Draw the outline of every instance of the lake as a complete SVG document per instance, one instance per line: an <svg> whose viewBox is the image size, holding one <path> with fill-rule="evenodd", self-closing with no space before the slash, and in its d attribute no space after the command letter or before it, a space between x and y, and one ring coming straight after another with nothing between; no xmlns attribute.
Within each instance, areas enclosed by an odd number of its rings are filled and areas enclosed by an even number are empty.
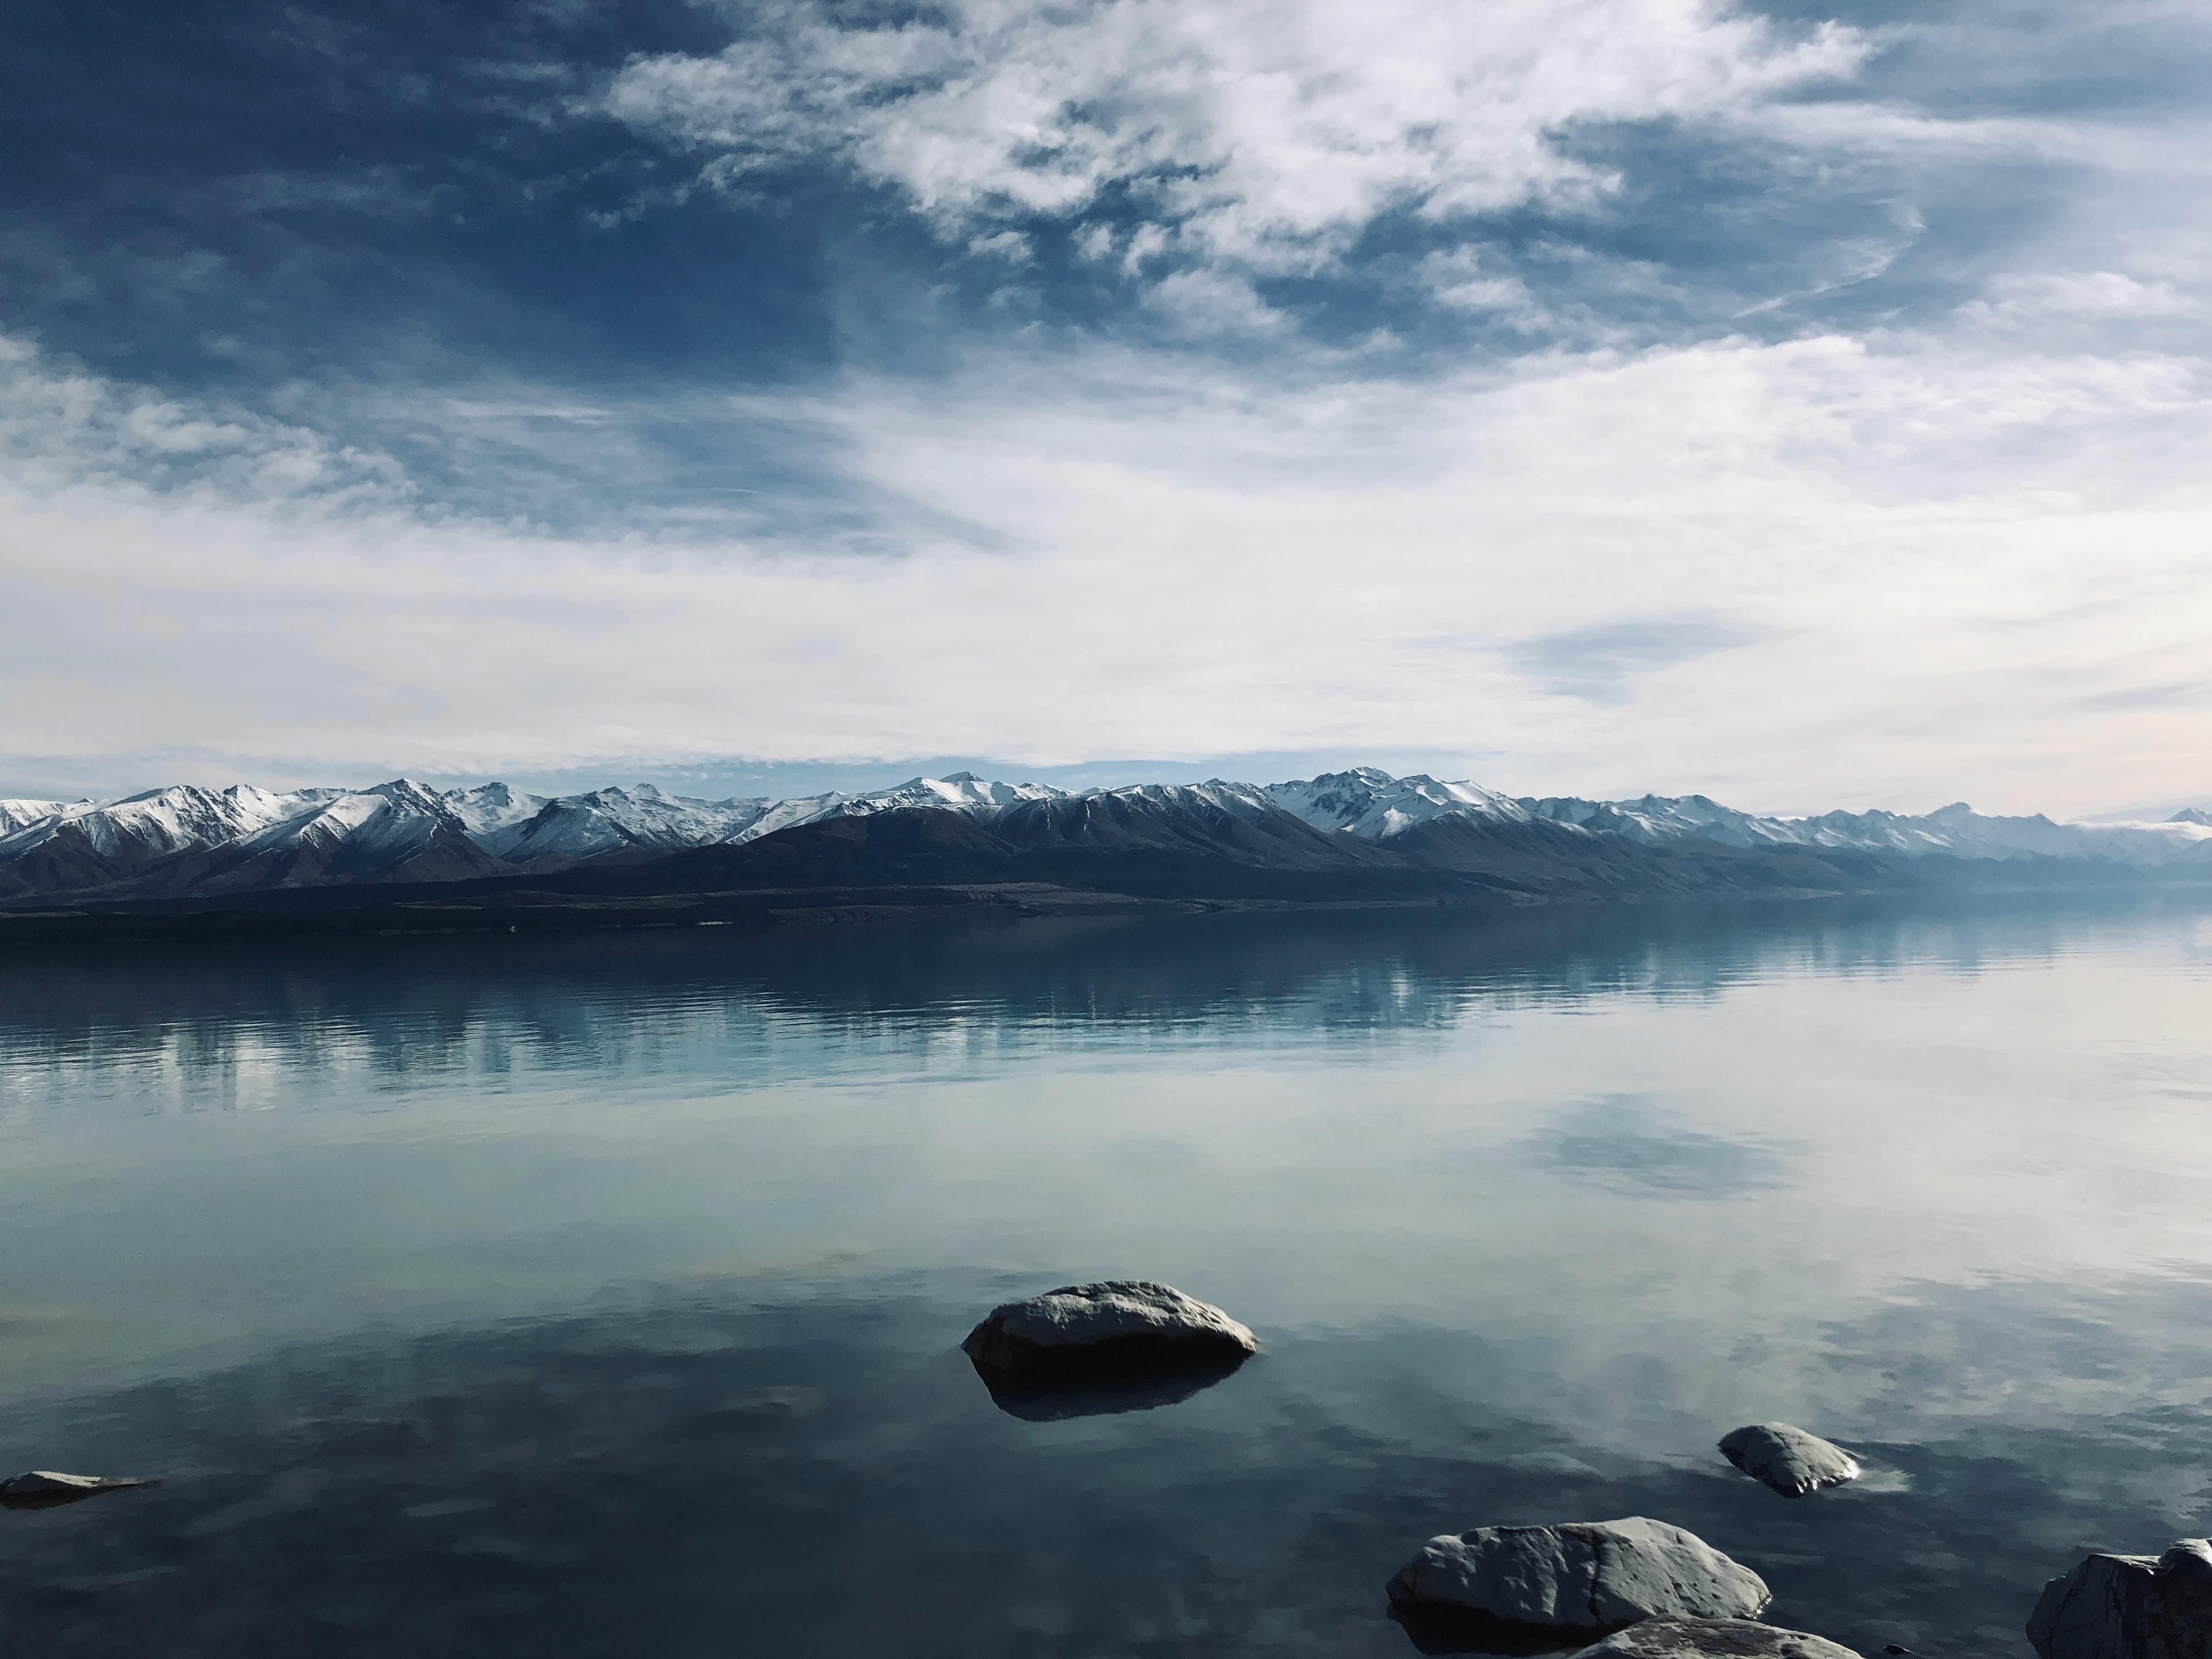
<svg viewBox="0 0 2212 1659"><path fill-rule="evenodd" d="M1684 1525L1769 1580L1774 1620L1878 1654L2014 1656L2039 1586L2092 1547L2151 1552L2212 1522L2212 899L1572 909L1486 921L1446 912L483 938L0 957L0 1465L165 1478L161 1486L0 1519L0 1649L95 1655L1406 1656L1382 1586L1428 1535L1477 1525L1648 1516ZM993 1304L1076 1280L1159 1277L1250 1324L1264 1352L1220 1384L1158 1408L1034 1421L999 1410L957 1346ZM1792 1503L1734 1472L1713 1445L1732 1426L1790 1420L1860 1453L1862 1483Z"/></svg>

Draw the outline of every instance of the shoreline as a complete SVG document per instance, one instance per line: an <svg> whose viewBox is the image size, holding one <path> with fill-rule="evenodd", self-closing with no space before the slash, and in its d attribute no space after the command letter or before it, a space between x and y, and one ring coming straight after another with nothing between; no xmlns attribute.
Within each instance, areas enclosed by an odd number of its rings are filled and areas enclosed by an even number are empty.
<svg viewBox="0 0 2212 1659"><path fill-rule="evenodd" d="M2212 880L2129 876L2106 879L1958 880L1911 888L1785 889L1696 894L1464 892L1307 897L1147 894L1029 882L828 886L662 895L589 895L526 888L476 896L445 884L378 891L357 887L290 889L216 899L112 901L0 909L0 951L88 944L185 943L305 939L565 933L732 927L752 934L850 926L966 921L1456 911L1486 919L1544 910L1723 904L1730 908L1839 901L2212 894Z"/></svg>

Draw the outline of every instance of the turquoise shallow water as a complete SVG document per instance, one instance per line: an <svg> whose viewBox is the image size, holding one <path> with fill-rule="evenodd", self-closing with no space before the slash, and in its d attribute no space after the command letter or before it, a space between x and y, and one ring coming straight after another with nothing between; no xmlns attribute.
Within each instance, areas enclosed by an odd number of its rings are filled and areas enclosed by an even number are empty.
<svg viewBox="0 0 2212 1659"><path fill-rule="evenodd" d="M1687 1526L1769 1578L1778 1619L1874 1651L2012 1655L2039 1583L2089 1547L2154 1549L2212 1519L2212 904L2155 899L1915 910L1841 907L1559 913L1487 924L1442 915L1028 924L960 933L838 928L767 941L714 931L0 958L0 1464L165 1475L161 1488L0 1519L0 1632L9 1650L96 1654L1407 1655L1380 1586L1427 1534L1484 1523L1651 1515ZM1252 1324L1266 1351L1227 1382L1159 1409L1034 1423L996 1410L956 1346L993 1302L1074 1279L1164 1277ZM1764 1417L1802 1423L1863 1454L1860 1486L1791 1504L1734 1474L1712 1449L1727 1428Z"/></svg>

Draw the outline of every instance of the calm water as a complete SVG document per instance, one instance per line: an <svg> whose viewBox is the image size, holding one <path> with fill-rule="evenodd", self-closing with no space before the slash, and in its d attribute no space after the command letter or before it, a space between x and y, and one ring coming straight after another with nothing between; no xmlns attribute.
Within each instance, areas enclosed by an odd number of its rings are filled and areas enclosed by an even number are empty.
<svg viewBox="0 0 2212 1659"><path fill-rule="evenodd" d="M1777 1619L1872 1650L2012 1656L2039 1583L2087 1547L2153 1549L2212 1522L2212 904L2167 901L1914 914L1844 908L1555 915L1499 926L1445 917L1026 925L955 935L859 929L765 942L717 932L0 960L0 1465L167 1476L162 1488L0 1519L0 1650L118 1655L1407 1656L1380 1586L1429 1534L1479 1524L1650 1515L1686 1525L1769 1578ZM955 1345L994 1301L1086 1277L1160 1276L1243 1317L1267 1351L1223 1384L1161 1409L1036 1423L997 1411ZM1711 1448L1729 1427L1787 1419L1858 1449L1870 1469L1861 1486L1790 1504L1732 1472Z"/></svg>

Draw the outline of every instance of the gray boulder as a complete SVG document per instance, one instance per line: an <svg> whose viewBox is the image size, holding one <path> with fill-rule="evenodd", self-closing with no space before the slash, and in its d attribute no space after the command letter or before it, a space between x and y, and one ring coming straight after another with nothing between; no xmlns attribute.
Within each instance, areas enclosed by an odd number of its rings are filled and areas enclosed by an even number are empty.
<svg viewBox="0 0 2212 1659"><path fill-rule="evenodd" d="M1158 1282L1134 1280L1071 1285L996 1308L973 1328L962 1346L979 1369L1010 1375L1094 1371L1109 1365L1147 1370L1191 1364L1238 1364L1259 1346L1251 1331L1219 1310Z"/></svg>
<svg viewBox="0 0 2212 1659"><path fill-rule="evenodd" d="M1729 1659L1861 1659L1851 1650L1817 1637L1741 1619L1705 1619L1663 1616L1640 1622L1573 1656L1573 1659L1703 1659L1709 1655Z"/></svg>
<svg viewBox="0 0 2212 1659"><path fill-rule="evenodd" d="M2158 1557L2091 1553L2066 1574L2048 1582L2027 1624L2027 1634L2040 1659L2212 1659L2212 1547L2203 1539L2183 1539Z"/></svg>
<svg viewBox="0 0 2212 1659"><path fill-rule="evenodd" d="M1739 1620L1755 1618L1771 1600L1767 1585L1755 1574L1682 1528L1644 1517L1609 1522L1481 1528L1436 1537L1389 1583L1389 1595L1398 1607L1448 1610L1524 1627L1602 1634L1663 1614Z"/></svg>
<svg viewBox="0 0 2212 1659"><path fill-rule="evenodd" d="M0 1507L16 1509L46 1508L78 1501L100 1493L158 1484L146 1480L103 1478L49 1471L33 1471L0 1480Z"/></svg>
<svg viewBox="0 0 2212 1659"><path fill-rule="evenodd" d="M1863 1471L1855 1458L1841 1447L1785 1423L1768 1422L1735 1429L1718 1443L1718 1448L1734 1466L1787 1497L1798 1497L1856 1480Z"/></svg>

